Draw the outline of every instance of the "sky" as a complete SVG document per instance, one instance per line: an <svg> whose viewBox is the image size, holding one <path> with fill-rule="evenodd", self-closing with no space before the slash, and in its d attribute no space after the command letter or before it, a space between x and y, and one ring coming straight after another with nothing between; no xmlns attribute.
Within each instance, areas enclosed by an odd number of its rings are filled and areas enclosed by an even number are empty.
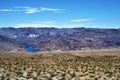
<svg viewBox="0 0 120 80"><path fill-rule="evenodd" d="M65 28L85 27L88 28L120 28L120 0L0 0L0 27L17 27L15 28L22 27L48 27Z"/></svg>

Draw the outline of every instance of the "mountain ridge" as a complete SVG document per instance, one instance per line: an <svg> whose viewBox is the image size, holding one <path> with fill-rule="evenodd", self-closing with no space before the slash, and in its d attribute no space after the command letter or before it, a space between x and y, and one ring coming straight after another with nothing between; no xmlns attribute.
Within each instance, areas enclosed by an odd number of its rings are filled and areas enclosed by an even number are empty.
<svg viewBox="0 0 120 80"><path fill-rule="evenodd" d="M115 48L120 47L120 29L110 29L92 28L83 28L85 27L77 28L53 28L55 27L47 28L31 28L33 27L25 28L14 28L10 27L6 28L0 28L0 36L7 38L8 43L10 40L14 41L9 43L13 44L14 48L19 44L20 45L16 47L21 48L25 50L26 46L30 45L31 44L34 46L32 47L38 50L47 51L60 50L64 51L73 50L90 49L94 49L111 48ZM0 44L5 41L2 41L1 39ZM7 49L4 51L8 51ZM3 44L7 45L6 43ZM2 49L0 50L1 52L2 50ZM15 41L16 43L14 43ZM16 44L17 42L18 44ZM11 50L12 52L12 49Z"/></svg>

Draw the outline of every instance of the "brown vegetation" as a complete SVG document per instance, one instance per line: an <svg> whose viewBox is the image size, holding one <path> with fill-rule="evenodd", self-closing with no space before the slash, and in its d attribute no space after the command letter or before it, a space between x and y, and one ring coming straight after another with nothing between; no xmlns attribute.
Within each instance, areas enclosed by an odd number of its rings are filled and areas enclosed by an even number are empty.
<svg viewBox="0 0 120 80"><path fill-rule="evenodd" d="M114 51L102 52L104 51L98 52L100 51L92 53L90 52L86 52L89 54L87 54L84 52L45 52L32 54L26 53L17 54L13 53L0 53L0 80L120 80L120 52L118 51ZM98 53L98 57L97 55ZM101 56L102 55L104 56Z"/></svg>

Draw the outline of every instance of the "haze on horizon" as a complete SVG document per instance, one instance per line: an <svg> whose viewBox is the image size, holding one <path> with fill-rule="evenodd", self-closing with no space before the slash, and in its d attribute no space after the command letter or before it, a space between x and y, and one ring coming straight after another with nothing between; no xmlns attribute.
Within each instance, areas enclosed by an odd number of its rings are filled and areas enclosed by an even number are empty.
<svg viewBox="0 0 120 80"><path fill-rule="evenodd" d="M120 4L119 6L120 0L1 0L0 3L0 27L47 27L66 28L82 27L93 28L120 28L120 22L119 24L120 18Z"/></svg>

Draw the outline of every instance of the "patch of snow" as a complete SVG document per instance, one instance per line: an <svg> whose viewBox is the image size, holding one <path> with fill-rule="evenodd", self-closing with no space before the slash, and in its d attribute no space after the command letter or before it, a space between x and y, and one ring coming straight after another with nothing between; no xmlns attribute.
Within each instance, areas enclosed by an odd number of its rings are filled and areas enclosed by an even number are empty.
<svg viewBox="0 0 120 80"><path fill-rule="evenodd" d="M33 38L38 37L40 35L33 34L29 34L28 37Z"/></svg>
<svg viewBox="0 0 120 80"><path fill-rule="evenodd" d="M12 36L15 38L17 38L17 35Z"/></svg>

